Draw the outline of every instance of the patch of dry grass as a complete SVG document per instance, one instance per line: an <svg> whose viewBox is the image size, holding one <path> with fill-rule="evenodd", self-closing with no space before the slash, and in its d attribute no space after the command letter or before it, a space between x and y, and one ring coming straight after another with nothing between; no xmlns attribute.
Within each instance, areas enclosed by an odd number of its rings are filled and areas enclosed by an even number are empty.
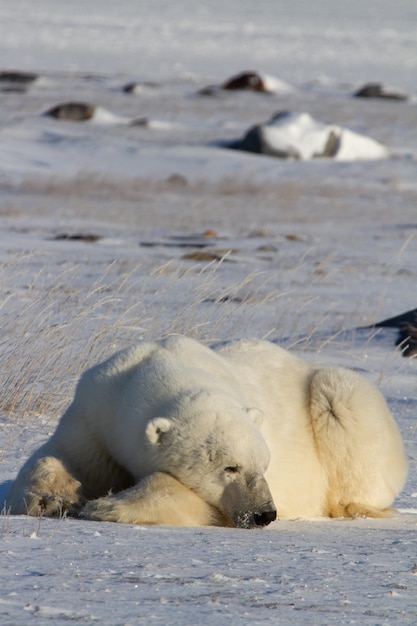
<svg viewBox="0 0 417 626"><path fill-rule="evenodd" d="M37 415L57 419L71 399L77 379L86 368L107 357L115 351L142 339L149 340L172 333L183 333L207 342L223 339L244 333L257 311L282 295L269 288L267 277L254 273L227 290L218 280L219 262L182 269L170 261L146 275L141 266L131 268L112 263L92 281L86 283L82 265L70 264L64 270L58 267L35 269L39 263L35 254L3 266L0 287L3 299L0 315L2 331L0 342L1 361L0 382L2 390L0 411L16 423Z"/></svg>
<svg viewBox="0 0 417 626"><path fill-rule="evenodd" d="M126 180L114 179L109 175L103 176L92 173L80 173L70 179L55 177L27 178L17 186L1 184L0 190L5 191L23 189L25 194L42 194L53 197L60 196L66 197L107 199L115 196L119 202L136 201L140 198L155 194L176 192L186 198L196 195L226 196L236 196L240 198L260 197L265 198L274 198L279 202L292 202L311 198L312 182L314 182L314 193L316 197L338 200L342 197L352 193L352 182L341 183L339 179L325 179L321 180L297 177L293 180L261 181L253 179L245 179L238 177L226 177L215 182L203 179L189 179L175 171L165 179L135 178ZM397 193L396 181L382 181L385 193ZM410 203L417 200L417 192L412 188L401 192L408 196Z"/></svg>

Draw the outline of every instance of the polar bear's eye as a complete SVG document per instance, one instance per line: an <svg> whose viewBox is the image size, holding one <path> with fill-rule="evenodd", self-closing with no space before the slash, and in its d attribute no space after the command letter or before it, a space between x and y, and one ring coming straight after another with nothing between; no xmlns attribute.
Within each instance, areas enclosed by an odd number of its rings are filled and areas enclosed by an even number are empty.
<svg viewBox="0 0 417 626"><path fill-rule="evenodd" d="M236 464L236 466L228 466L224 468L224 471L228 473L237 473L239 472L239 468Z"/></svg>

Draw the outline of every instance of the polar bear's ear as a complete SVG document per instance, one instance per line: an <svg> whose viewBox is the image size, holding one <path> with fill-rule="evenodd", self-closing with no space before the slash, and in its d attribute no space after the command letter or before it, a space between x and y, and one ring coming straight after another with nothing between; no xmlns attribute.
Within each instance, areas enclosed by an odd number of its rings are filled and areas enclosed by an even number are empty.
<svg viewBox="0 0 417 626"><path fill-rule="evenodd" d="M258 428L262 425L264 414L262 410L255 407L251 407L246 409L248 416Z"/></svg>
<svg viewBox="0 0 417 626"><path fill-rule="evenodd" d="M152 444L156 444L160 443L162 436L170 430L172 425L171 421L169 419L161 417L157 417L149 422L146 428L146 434L148 441Z"/></svg>

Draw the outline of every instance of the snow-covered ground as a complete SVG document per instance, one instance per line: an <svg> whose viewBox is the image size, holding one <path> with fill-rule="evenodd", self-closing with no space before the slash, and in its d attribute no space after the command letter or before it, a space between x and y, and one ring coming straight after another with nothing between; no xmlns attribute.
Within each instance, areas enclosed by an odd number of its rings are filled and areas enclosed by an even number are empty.
<svg viewBox="0 0 417 626"><path fill-rule="evenodd" d="M67 623L150 624L415 624L417 611L417 361L401 357L393 330L356 329L416 307L417 249L417 114L415 86L417 71L417 4L412 0L333 3L273 0L196 3L190 2L76 1L61 7L51 0L11 0L0 5L0 70L33 71L41 76L24 91L0 91L0 304L1 332L0 498L29 452L49 435L72 395L77 377L86 367L129 343L181 331L206 341L247 336L268 337L310 360L356 368L380 385L403 433L410 465L409 481L396 504L401 511L389 520L276 522L263 531L149 528L66 520L41 520L1 516L2 569L0 575L0 624L62 624ZM390 151L387 159L341 162L330 159L291 161L224 148L280 111L305 112L323 123L340 126L380 142ZM217 91L205 96L199 91L246 69L270 74L293 88L274 94ZM88 102L97 107L93 120L79 123L53 119L41 114L66 101ZM352 98L353 91L366 82L380 82L410 95L406 102ZM125 93L122 86L137 81L142 84L132 93Z"/></svg>

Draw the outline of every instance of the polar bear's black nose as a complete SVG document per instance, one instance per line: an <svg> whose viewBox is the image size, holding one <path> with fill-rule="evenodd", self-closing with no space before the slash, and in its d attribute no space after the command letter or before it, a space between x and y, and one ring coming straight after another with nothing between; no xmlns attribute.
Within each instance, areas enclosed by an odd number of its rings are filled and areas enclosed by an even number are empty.
<svg viewBox="0 0 417 626"><path fill-rule="evenodd" d="M277 514L275 510L272 510L260 513L255 513L254 516L254 521L257 526L265 526L276 520Z"/></svg>

